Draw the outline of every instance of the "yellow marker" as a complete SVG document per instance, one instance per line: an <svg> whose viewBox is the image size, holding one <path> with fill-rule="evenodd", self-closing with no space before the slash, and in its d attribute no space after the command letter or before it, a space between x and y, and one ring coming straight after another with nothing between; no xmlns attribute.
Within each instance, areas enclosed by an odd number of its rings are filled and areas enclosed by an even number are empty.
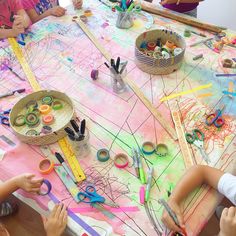
<svg viewBox="0 0 236 236"><path fill-rule="evenodd" d="M163 97L160 101L162 102L173 99L180 96L190 94L200 90L206 89L212 87L212 83L204 85L194 88L194 89L181 92L180 93L172 94L169 96Z"/></svg>
<svg viewBox="0 0 236 236"><path fill-rule="evenodd" d="M70 144L67 139L68 138L63 138L58 141L59 145L65 156L75 177L78 182L80 182L86 179L86 177L84 173L79 164L78 160L77 160L73 150Z"/></svg>
<svg viewBox="0 0 236 236"><path fill-rule="evenodd" d="M210 93L203 93L205 94L201 94L196 97L201 98L212 96L214 94Z"/></svg>
<svg viewBox="0 0 236 236"><path fill-rule="evenodd" d="M231 80L228 85L228 92L233 93L234 91L234 84Z"/></svg>

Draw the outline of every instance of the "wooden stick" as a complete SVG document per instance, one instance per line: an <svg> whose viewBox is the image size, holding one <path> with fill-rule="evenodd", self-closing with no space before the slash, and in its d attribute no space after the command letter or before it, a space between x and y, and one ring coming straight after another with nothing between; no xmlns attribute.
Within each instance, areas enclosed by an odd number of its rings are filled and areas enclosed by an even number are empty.
<svg viewBox="0 0 236 236"><path fill-rule="evenodd" d="M168 18L175 20L182 23L196 27L210 31L218 33L219 33L223 30L220 27L213 25L201 22L198 20L191 17L185 16L183 15L185 14L175 14L175 13L168 10L164 10L159 7L155 4L144 1L142 1L141 4L142 10L155 14Z"/></svg>
<svg viewBox="0 0 236 236"><path fill-rule="evenodd" d="M153 115L159 122L162 126L162 127L166 129L166 130L174 140L177 140L177 136L175 131L173 127L172 127L167 123L166 118L162 116L162 115L153 105L144 95L135 83L130 79L126 76L126 78L123 78L124 80L130 87L136 95L149 110ZM111 56L109 54L96 38L94 36L87 27L81 20L77 19L75 20L73 20L84 32L89 38L97 48L103 55L106 58L109 63L111 58Z"/></svg>

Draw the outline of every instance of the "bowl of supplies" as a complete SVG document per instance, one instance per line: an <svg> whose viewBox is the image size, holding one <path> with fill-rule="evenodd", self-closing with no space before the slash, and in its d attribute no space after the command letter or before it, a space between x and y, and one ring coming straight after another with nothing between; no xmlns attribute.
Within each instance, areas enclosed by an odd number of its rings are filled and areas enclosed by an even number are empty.
<svg viewBox="0 0 236 236"><path fill-rule="evenodd" d="M135 62L139 69L147 73L152 74L169 74L177 70L181 65L183 60L186 46L185 40L179 35L173 31L157 29L157 30L146 31L137 37L135 45Z"/></svg>
<svg viewBox="0 0 236 236"><path fill-rule="evenodd" d="M44 145L54 143L60 139L66 136L66 132L64 130L65 127L67 127L70 121L74 117L75 113L73 104L70 98L65 94L61 92L53 90L40 90L42 91L35 92L28 95L19 100L13 107L11 111L9 119L11 128L12 128L16 136L23 142L34 145Z"/></svg>

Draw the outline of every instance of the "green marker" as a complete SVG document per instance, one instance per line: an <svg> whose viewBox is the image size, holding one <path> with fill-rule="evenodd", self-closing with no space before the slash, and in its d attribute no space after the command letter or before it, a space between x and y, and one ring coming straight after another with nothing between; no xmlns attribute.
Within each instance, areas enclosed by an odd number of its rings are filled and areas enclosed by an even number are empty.
<svg viewBox="0 0 236 236"><path fill-rule="evenodd" d="M127 10L127 12L131 12L131 11L134 7L134 3L132 3Z"/></svg>
<svg viewBox="0 0 236 236"><path fill-rule="evenodd" d="M115 6L115 9L120 12L123 12L123 9L121 7L117 6Z"/></svg>
<svg viewBox="0 0 236 236"><path fill-rule="evenodd" d="M141 157L139 154L139 159L137 160L139 160L138 164L139 162L139 167L140 179L142 184L146 184L146 179L144 171L142 162Z"/></svg>
<svg viewBox="0 0 236 236"><path fill-rule="evenodd" d="M145 201L147 202L149 199L151 187L152 180L154 169L155 168L151 167L148 172L148 178L147 185L145 193Z"/></svg>

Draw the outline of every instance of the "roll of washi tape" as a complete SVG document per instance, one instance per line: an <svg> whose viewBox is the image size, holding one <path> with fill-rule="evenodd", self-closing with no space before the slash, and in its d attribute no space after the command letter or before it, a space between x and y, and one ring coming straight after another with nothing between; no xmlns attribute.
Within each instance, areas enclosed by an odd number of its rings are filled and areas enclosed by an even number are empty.
<svg viewBox="0 0 236 236"><path fill-rule="evenodd" d="M161 52L161 47L157 46L156 46L154 50L156 52Z"/></svg>
<svg viewBox="0 0 236 236"><path fill-rule="evenodd" d="M154 51L155 47L156 47L156 43L154 42L148 42L147 45L147 49L153 51Z"/></svg>
<svg viewBox="0 0 236 236"><path fill-rule="evenodd" d="M162 58L162 53L159 51L154 51L153 53L153 57L156 59L158 59Z"/></svg>
<svg viewBox="0 0 236 236"><path fill-rule="evenodd" d="M223 67L228 68L232 68L234 63L233 60L229 59L224 59L222 63L223 65Z"/></svg>
<svg viewBox="0 0 236 236"><path fill-rule="evenodd" d="M191 35L191 31L186 29L184 32L184 36L186 37L190 37Z"/></svg>
<svg viewBox="0 0 236 236"><path fill-rule="evenodd" d="M110 159L110 157L109 150L105 149L101 149L97 151L97 159L101 162L105 162Z"/></svg>
<svg viewBox="0 0 236 236"><path fill-rule="evenodd" d="M40 112L38 108L36 107L30 106L32 107L28 108L26 114L34 112L32 113L35 113L38 117L40 114Z"/></svg>
<svg viewBox="0 0 236 236"><path fill-rule="evenodd" d="M16 118L14 120L13 124L18 127L25 125L25 116L23 115L20 115L16 116Z"/></svg>
<svg viewBox="0 0 236 236"><path fill-rule="evenodd" d="M43 183L40 190L39 195L44 196L50 193L52 188L52 186L50 182L46 179L45 180L44 178ZM47 188L46 191L44 187L42 190L42 188L44 184Z"/></svg>
<svg viewBox="0 0 236 236"><path fill-rule="evenodd" d="M55 110L59 110L63 108L63 105L61 101L57 100L53 102L52 105L52 109Z"/></svg>
<svg viewBox="0 0 236 236"><path fill-rule="evenodd" d="M49 126L46 125L42 127L41 132L41 133L45 134L48 134L52 132L52 128Z"/></svg>
<svg viewBox="0 0 236 236"><path fill-rule="evenodd" d="M156 148L156 154L161 157L166 156L168 153L168 147L164 144L158 144Z"/></svg>
<svg viewBox="0 0 236 236"><path fill-rule="evenodd" d="M42 159L44 160L40 161L39 166L39 172L42 174L48 174L52 172L54 167L54 163L48 159Z"/></svg>
<svg viewBox="0 0 236 236"><path fill-rule="evenodd" d="M127 167L129 162L128 160L128 156L126 154L120 153L118 154L116 154L114 158L114 164L116 167L121 169Z"/></svg>
<svg viewBox="0 0 236 236"><path fill-rule="evenodd" d="M176 56L182 53L183 51L183 49L181 48L177 48L179 47L175 48L173 53L174 55L175 56Z"/></svg>
<svg viewBox="0 0 236 236"><path fill-rule="evenodd" d="M99 71L95 69L94 68L91 72L91 77L93 80L97 80L98 79Z"/></svg>
<svg viewBox="0 0 236 236"><path fill-rule="evenodd" d="M162 47L162 45L161 38L158 38L156 42L156 46Z"/></svg>
<svg viewBox="0 0 236 236"><path fill-rule="evenodd" d="M154 153L156 149L156 147L154 143L147 141L148 142L144 142L142 145L142 152L147 155L150 155Z"/></svg>
<svg viewBox="0 0 236 236"><path fill-rule="evenodd" d="M32 129L28 130L25 134L28 136L37 136L38 134L38 132L36 130Z"/></svg>
<svg viewBox="0 0 236 236"><path fill-rule="evenodd" d="M171 49L169 48L165 45L161 48L162 53L164 51L170 54L171 53Z"/></svg>
<svg viewBox="0 0 236 236"><path fill-rule="evenodd" d="M43 124L47 125L51 125L54 121L54 116L51 114L47 114L49 115L43 115L42 119L43 123Z"/></svg>
<svg viewBox="0 0 236 236"><path fill-rule="evenodd" d="M32 127L33 126L37 126L35 125L39 124L39 119L37 115L35 113L31 112L31 113L26 114L25 118L25 122L28 126Z"/></svg>
<svg viewBox="0 0 236 236"><path fill-rule="evenodd" d="M89 10L85 10L84 13L85 16L88 17L92 16L92 11L88 9Z"/></svg>
<svg viewBox="0 0 236 236"><path fill-rule="evenodd" d="M51 107L48 105L44 104L40 106L39 109L40 113L45 115L49 113L51 111Z"/></svg>
<svg viewBox="0 0 236 236"><path fill-rule="evenodd" d="M173 49L174 45L174 43L172 41L168 40L167 39L165 46L170 49Z"/></svg>
<svg viewBox="0 0 236 236"><path fill-rule="evenodd" d="M144 204L145 202L145 190L144 186L141 186L140 189L139 194L140 200L140 204Z"/></svg>
<svg viewBox="0 0 236 236"><path fill-rule="evenodd" d="M168 51L163 50L161 53L163 58L165 59L169 59L170 57L170 53L166 52Z"/></svg>
<svg viewBox="0 0 236 236"><path fill-rule="evenodd" d="M33 107L37 108L38 106L38 105L37 101L33 100L29 101L26 105L27 110L28 108Z"/></svg>
<svg viewBox="0 0 236 236"><path fill-rule="evenodd" d="M46 96L42 98L42 104L51 105L53 101L53 97L51 96Z"/></svg>
<svg viewBox="0 0 236 236"><path fill-rule="evenodd" d="M143 41L140 46L140 48L145 49L147 48L147 42L145 41Z"/></svg>
<svg viewBox="0 0 236 236"><path fill-rule="evenodd" d="M88 21L88 20L87 16L83 15L81 15L80 18L81 21L85 23L89 22Z"/></svg>

